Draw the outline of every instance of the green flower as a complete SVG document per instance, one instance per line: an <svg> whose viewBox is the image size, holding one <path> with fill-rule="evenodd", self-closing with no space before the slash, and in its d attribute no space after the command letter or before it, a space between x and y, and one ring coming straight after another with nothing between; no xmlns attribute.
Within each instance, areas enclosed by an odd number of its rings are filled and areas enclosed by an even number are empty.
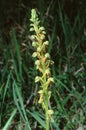
<svg viewBox="0 0 86 130"><path fill-rule="evenodd" d="M48 114L51 115L54 113L53 110L49 109L51 110L48 110Z"/></svg>
<svg viewBox="0 0 86 130"><path fill-rule="evenodd" d="M54 84L54 80L51 76L49 79L48 77L48 82L53 82Z"/></svg>
<svg viewBox="0 0 86 130"><path fill-rule="evenodd" d="M40 27L39 30L43 30L42 31L46 29L44 27Z"/></svg>
<svg viewBox="0 0 86 130"><path fill-rule="evenodd" d="M47 68L44 73L42 77L43 79L46 75L49 76L51 74L50 69L51 68Z"/></svg>
<svg viewBox="0 0 86 130"><path fill-rule="evenodd" d="M30 28L30 31L34 31L34 28Z"/></svg>
<svg viewBox="0 0 86 130"><path fill-rule="evenodd" d="M35 83L39 82L41 79L41 77L40 76L36 76L35 79Z"/></svg>
<svg viewBox="0 0 86 130"><path fill-rule="evenodd" d="M32 46L35 47L36 47L36 42L32 42Z"/></svg>
<svg viewBox="0 0 86 130"><path fill-rule="evenodd" d="M38 47L37 50L37 52L41 52L41 47Z"/></svg>
<svg viewBox="0 0 86 130"><path fill-rule="evenodd" d="M49 45L49 41L46 41L42 43L45 45Z"/></svg>
<svg viewBox="0 0 86 130"><path fill-rule="evenodd" d="M38 92L39 94L43 94L43 90L39 90Z"/></svg>
<svg viewBox="0 0 86 130"><path fill-rule="evenodd" d="M37 57L37 52L34 52L32 55L32 57Z"/></svg>
<svg viewBox="0 0 86 130"><path fill-rule="evenodd" d="M36 60L35 63L36 65L40 65L40 60Z"/></svg>
<svg viewBox="0 0 86 130"><path fill-rule="evenodd" d="M48 53L46 53L45 56L46 58L50 58L50 54Z"/></svg>

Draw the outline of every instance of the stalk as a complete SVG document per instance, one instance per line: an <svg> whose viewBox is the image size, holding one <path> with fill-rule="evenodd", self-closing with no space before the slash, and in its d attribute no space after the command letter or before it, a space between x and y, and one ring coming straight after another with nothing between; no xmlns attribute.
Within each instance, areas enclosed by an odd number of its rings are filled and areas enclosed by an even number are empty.
<svg viewBox="0 0 86 130"><path fill-rule="evenodd" d="M45 110L45 113L46 113L46 130L49 130L49 115L48 115L48 98L46 99L46 110ZM47 92L46 92L47 93ZM48 94L47 95L48 95Z"/></svg>

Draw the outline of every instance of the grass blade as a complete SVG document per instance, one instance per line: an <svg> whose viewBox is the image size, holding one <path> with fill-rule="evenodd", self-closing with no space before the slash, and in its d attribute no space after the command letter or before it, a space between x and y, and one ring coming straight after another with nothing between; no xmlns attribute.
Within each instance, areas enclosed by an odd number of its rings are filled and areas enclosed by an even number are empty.
<svg viewBox="0 0 86 130"><path fill-rule="evenodd" d="M40 125L44 128L47 128L45 126L45 122L42 120L37 112L31 112L28 110L26 111L30 114L31 114L32 117L38 121Z"/></svg>
<svg viewBox="0 0 86 130"><path fill-rule="evenodd" d="M22 118L27 126L29 130L31 130L30 125L28 121L28 120L25 110L23 102L23 98L22 97L19 89L16 82L14 80L13 89L13 94L15 103L17 107Z"/></svg>
<svg viewBox="0 0 86 130"><path fill-rule="evenodd" d="M3 130L7 130L11 123L11 122L15 115L17 111L17 109L13 109L15 110L11 113L11 115L3 129Z"/></svg>
<svg viewBox="0 0 86 130"><path fill-rule="evenodd" d="M15 30L13 28L12 30L12 40L15 46L17 57L18 67L20 76L22 79L22 70L21 57L20 51L17 39L16 38Z"/></svg>

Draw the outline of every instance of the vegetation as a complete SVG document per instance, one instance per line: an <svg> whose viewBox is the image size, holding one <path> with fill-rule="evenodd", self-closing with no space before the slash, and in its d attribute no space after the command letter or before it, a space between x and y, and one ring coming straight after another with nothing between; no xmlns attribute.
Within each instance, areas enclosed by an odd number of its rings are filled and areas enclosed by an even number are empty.
<svg viewBox="0 0 86 130"><path fill-rule="evenodd" d="M58 2L53 0L49 1L37 0L37 2L30 2L31 6L26 9L26 13L25 20L18 9L18 20L16 16L16 22L12 23L12 25L8 22L6 27L3 20L1 24L0 35L0 95L0 130L42 130L46 129L46 121L45 114L47 110L50 110L51 114L53 113L53 115L46 114L49 118L51 117L50 123L49 130L86 130L86 57L86 49L85 45L86 41L86 33L85 22L86 20L85 15L86 11L85 6L85 2L84 0L76 2L72 1L69 2L66 0ZM48 56L45 63L50 60L52 59L55 63L50 66L50 62L48 67L52 68L47 71L51 74L47 74L42 78L43 82L34 83L39 79L37 75L42 77L42 74L44 74L44 69L42 72L39 68L38 64L34 64L38 60L43 60L38 57L38 53L40 54L40 49L39 51L38 46L35 48L32 47L32 40L31 33L36 35L35 43L38 38L38 44L41 37L42 36L41 42L44 43L49 39L49 44L46 50L41 50L42 56L47 52ZM31 14L31 9L35 7L36 8L38 15L39 13L40 25L35 31L31 32L31 26L30 28L31 21L34 22L32 19L30 22ZM46 78L46 82L52 76L51 80L55 82L46 86L44 86L48 88L45 92L44 87L38 87L44 85ZM45 98L40 102L41 93ZM19 1L20 9L22 4L23 6L23 1ZM42 68L46 65L41 62ZM36 51L37 53L34 53L34 49L38 49ZM46 41L44 39L46 31ZM46 102L46 106L42 104ZM33 26L31 24L32 28L33 30ZM41 32L39 32L41 27ZM51 54L51 59L50 58Z"/></svg>

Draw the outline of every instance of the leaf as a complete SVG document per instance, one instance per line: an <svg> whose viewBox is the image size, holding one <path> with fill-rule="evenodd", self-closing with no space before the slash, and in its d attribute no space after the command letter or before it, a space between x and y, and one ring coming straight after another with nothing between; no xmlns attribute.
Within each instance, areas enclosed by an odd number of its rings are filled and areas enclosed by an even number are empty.
<svg viewBox="0 0 86 130"><path fill-rule="evenodd" d="M46 128L45 123L41 118L39 114L36 112L31 112L28 110L26 111L30 114L31 114L32 117L38 121L40 125L44 128Z"/></svg>

